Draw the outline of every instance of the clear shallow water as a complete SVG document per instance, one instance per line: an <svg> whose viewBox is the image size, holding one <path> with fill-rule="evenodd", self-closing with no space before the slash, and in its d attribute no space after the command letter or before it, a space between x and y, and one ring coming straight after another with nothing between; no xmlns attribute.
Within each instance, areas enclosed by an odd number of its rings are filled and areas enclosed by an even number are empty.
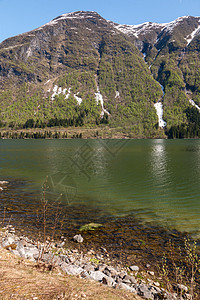
<svg viewBox="0 0 200 300"><path fill-rule="evenodd" d="M41 197L41 187L45 181L48 187L47 194L50 199L61 199L64 203L72 205L81 203L85 205L102 209L108 214L120 216L132 213L145 222L151 222L180 230L200 234L200 140L86 140L0 140L0 180L26 180L26 185L17 187L16 194L21 195L30 193L32 201ZM4 193L0 193L0 198L4 198Z"/></svg>

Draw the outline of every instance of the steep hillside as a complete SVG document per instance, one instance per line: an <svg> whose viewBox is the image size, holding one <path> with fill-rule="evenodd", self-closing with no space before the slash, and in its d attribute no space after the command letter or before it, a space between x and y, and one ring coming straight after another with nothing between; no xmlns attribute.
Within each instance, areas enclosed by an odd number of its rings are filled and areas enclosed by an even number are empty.
<svg viewBox="0 0 200 300"><path fill-rule="evenodd" d="M137 26L113 24L115 28L128 35L143 54L148 65L155 79L163 86L164 94L163 100L164 118L167 123L168 132L173 129L173 136L182 137L191 137L200 136L200 118L199 114L200 108L200 89L199 85L200 47L200 17L193 17L185 16L167 24L145 23Z"/></svg>
<svg viewBox="0 0 200 300"><path fill-rule="evenodd" d="M153 78L141 55L128 36L113 27L110 23L94 12L77 12L60 16L49 23L35 30L6 40L0 44L0 67L1 83L0 107L1 123L16 127L61 125L70 126L97 125L101 123L107 123L111 126L129 126L136 135L149 136L156 133L157 115L153 104L161 98L162 91L159 85Z"/></svg>
<svg viewBox="0 0 200 300"><path fill-rule="evenodd" d="M3 41L0 45L0 121L1 127L27 128L31 127L74 126L107 126L114 127L121 126L126 131L130 131L132 136L149 137L164 136L164 127L167 134L179 137L193 134L200 137L199 110L200 100L199 75L200 55L199 57L200 17L183 17L167 24L159 24L150 22L139 25L121 25L105 20L95 12L79 12L65 14L34 30ZM165 124L162 118L162 111L164 115Z"/></svg>

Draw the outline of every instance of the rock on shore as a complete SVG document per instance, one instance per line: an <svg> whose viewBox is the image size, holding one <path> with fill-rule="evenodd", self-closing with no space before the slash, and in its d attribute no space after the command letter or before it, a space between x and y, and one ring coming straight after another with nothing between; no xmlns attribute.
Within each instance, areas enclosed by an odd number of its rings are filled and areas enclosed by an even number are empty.
<svg viewBox="0 0 200 300"><path fill-rule="evenodd" d="M0 181L0 192L4 190L4 189L8 183L8 181Z"/></svg>
<svg viewBox="0 0 200 300"><path fill-rule="evenodd" d="M177 293L172 294L161 288L158 282L151 280L147 283L139 278L138 278L137 274L140 268L136 265L125 268L119 268L119 266L113 266L106 264L104 260L99 257L97 258L93 257L95 253L91 250L85 256L77 250L71 250L63 248L63 242L55 244L55 243L37 243L24 236L17 236L13 227L9 225L2 230L1 235L1 242L0 246L20 257L36 262L41 262L51 267L59 267L64 272L70 275L78 276L84 279L93 280L114 288L126 290L136 295L136 294L146 299L160 299L173 300L178 299ZM188 299L185 295L183 299Z"/></svg>

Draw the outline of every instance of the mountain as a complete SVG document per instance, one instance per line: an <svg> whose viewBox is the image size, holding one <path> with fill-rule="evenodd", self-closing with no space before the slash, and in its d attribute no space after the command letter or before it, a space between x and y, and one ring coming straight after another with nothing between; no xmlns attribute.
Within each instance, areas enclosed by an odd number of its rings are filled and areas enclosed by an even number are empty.
<svg viewBox="0 0 200 300"><path fill-rule="evenodd" d="M199 107L200 103L199 70L200 59L199 55L200 23L200 18L194 17L183 17L167 24L159 24L150 22L139 25L120 25L106 20L95 12L88 12L81 11L62 15L50 22L32 31L5 40L0 45L0 126L18 128L56 126L106 126L110 128L121 128L131 136L136 137L163 137L165 133L173 137L188 134L198 136L199 132ZM163 115L166 125L162 119L162 111Z"/></svg>
<svg viewBox="0 0 200 300"><path fill-rule="evenodd" d="M113 26L130 37L138 49L143 53L146 62L150 69L153 76L163 87L164 94L163 101L164 114L163 117L167 123L168 130L172 129L176 131L177 127L179 132L173 133L176 137L199 136L199 132L200 120L199 116L200 108L200 76L199 72L200 56L200 17L185 16L181 17L174 21L166 24L159 24L150 22L135 26L114 24Z"/></svg>

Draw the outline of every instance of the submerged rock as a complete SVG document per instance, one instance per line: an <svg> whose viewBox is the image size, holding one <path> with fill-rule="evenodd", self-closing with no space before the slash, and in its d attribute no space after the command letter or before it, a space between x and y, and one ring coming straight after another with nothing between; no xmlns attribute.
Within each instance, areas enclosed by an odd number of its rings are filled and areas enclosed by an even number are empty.
<svg viewBox="0 0 200 300"><path fill-rule="evenodd" d="M81 227L79 230L82 231L89 231L94 230L98 228L104 226L102 224L94 223L90 223L82 226Z"/></svg>

